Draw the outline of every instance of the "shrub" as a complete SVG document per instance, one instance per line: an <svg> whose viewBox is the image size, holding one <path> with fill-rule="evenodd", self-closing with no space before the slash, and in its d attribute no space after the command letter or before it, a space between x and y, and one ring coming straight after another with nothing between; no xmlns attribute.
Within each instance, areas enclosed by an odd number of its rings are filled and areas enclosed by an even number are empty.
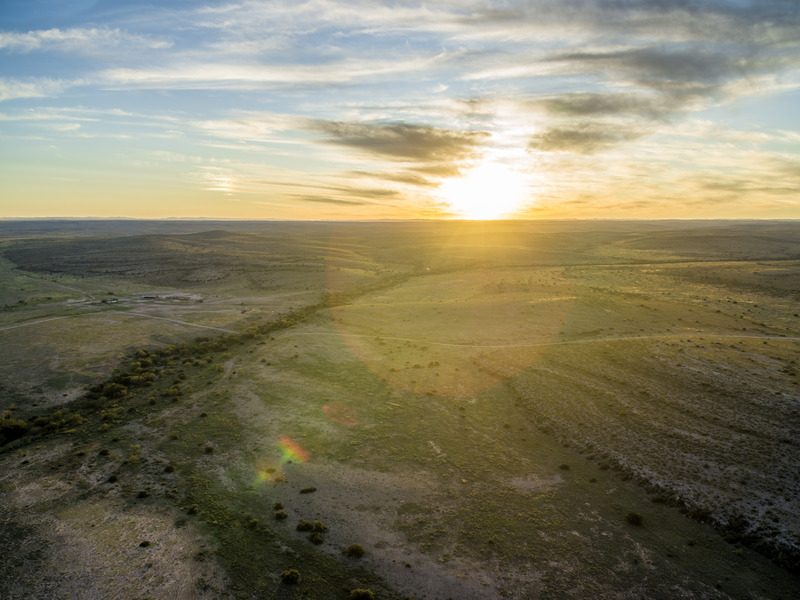
<svg viewBox="0 0 800 600"><path fill-rule="evenodd" d="M276 511L284 509L284 507L283 503L279 502L276 502L274 505L274 510L276 510ZM274 473L274 468L273 471Z"/></svg>
<svg viewBox="0 0 800 600"><path fill-rule="evenodd" d="M633 512L629 512L626 516L626 521L630 524L636 526L642 526L643 522L643 518L641 514Z"/></svg>
<svg viewBox="0 0 800 600"><path fill-rule="evenodd" d="M314 524L309 521L301 519L298 523L296 530L301 532L306 531L312 531L314 528Z"/></svg>
<svg viewBox="0 0 800 600"><path fill-rule="evenodd" d="M294 569L289 569L284 571L279 575L283 583L288 584L297 584L300 578L300 574L298 570Z"/></svg>
<svg viewBox="0 0 800 600"><path fill-rule="evenodd" d="M350 600L375 600L375 595L371 590L367 589L358 588L351 591L349 597Z"/></svg>
<svg viewBox="0 0 800 600"><path fill-rule="evenodd" d="M112 383L107 383L103 386L102 391L103 394L110 398L116 398L126 396L128 391L126 387L118 383L110 382Z"/></svg>
<svg viewBox="0 0 800 600"><path fill-rule="evenodd" d="M140 455L141 447L138 445L130 445L130 452L129 456L125 460L125 464L131 464L138 463L140 459Z"/></svg>
<svg viewBox="0 0 800 600"><path fill-rule="evenodd" d="M310 534L308 538L313 544L318 545L322 544L324 541L324 539L322 535L319 531L315 531Z"/></svg>
<svg viewBox="0 0 800 600"><path fill-rule="evenodd" d="M300 490L299 493L304 494L316 492L317 488L313 486L308 486L310 487L305 487Z"/></svg>
<svg viewBox="0 0 800 600"><path fill-rule="evenodd" d="M365 552L364 547L357 543L354 543L349 546L343 551L346 556L353 558L359 558L365 556Z"/></svg>
<svg viewBox="0 0 800 600"><path fill-rule="evenodd" d="M285 520L288 518L288 514L285 510L281 509L276 511L274 515L276 520Z"/></svg>
<svg viewBox="0 0 800 600"><path fill-rule="evenodd" d="M314 532L323 532L327 531L328 527L321 522L322 521L316 520L315 520L312 527Z"/></svg>

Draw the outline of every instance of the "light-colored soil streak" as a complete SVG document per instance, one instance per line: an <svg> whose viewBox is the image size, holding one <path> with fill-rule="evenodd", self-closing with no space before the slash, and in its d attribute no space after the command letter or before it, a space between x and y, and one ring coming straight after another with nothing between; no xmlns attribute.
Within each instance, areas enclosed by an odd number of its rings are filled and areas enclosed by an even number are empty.
<svg viewBox="0 0 800 600"><path fill-rule="evenodd" d="M498 344L483 344L455 343L436 341L426 338L412 338L381 335L381 339L425 344L444 347L461 348L492 349L523 348L537 348L566 345L573 345L610 342L620 342L640 340L682 340L693 336L702 339L755 340L800 341L800 337L745 335L733 335L711 334L695 330L687 330L684 334L678 334L662 335L658 334L635 336L611 337L601 337L588 339L568 340L555 340L544 342L514 342ZM358 334L338 332L296 332L292 335L303 336L332 336L350 338L375 339L375 335Z"/></svg>
<svg viewBox="0 0 800 600"><path fill-rule="evenodd" d="M231 330L222 328L204 325L171 318L162 317L136 312L125 312L115 311L111 314L115 316L132 316L160 320L196 328L206 329L228 333L235 333ZM63 319L74 319L84 317L110 314L105 312L92 312L73 315L55 317L29 322L17 324L12 326L0 327L0 331L7 331Z"/></svg>

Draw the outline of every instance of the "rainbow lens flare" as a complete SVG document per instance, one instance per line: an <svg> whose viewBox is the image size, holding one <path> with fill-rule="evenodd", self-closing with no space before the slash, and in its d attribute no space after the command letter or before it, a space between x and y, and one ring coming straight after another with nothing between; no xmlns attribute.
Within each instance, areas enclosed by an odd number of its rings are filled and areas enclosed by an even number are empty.
<svg viewBox="0 0 800 600"><path fill-rule="evenodd" d="M267 482L280 483L286 481L286 476L282 467L287 463L292 462L305 462L309 460L310 456L308 452L304 449L298 443L288 436L281 436L278 440L278 448L280 452L279 458L271 457L262 457L257 459L254 466L257 474L254 485L263 484Z"/></svg>
<svg viewBox="0 0 800 600"><path fill-rule="evenodd" d="M301 462L305 462L309 460L310 457L307 451L302 448L297 442L286 436L281 436L279 439L279 445L282 455L281 462L282 464L290 460Z"/></svg>

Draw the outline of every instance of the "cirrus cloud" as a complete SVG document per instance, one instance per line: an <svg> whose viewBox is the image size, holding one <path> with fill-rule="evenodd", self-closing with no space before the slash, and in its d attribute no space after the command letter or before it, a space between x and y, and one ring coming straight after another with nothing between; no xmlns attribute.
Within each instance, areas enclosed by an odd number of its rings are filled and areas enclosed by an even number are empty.
<svg viewBox="0 0 800 600"><path fill-rule="evenodd" d="M46 30L37 30L24 33L16 32L0 32L0 49L17 51L26 53L37 50L52 50L76 52L93 52L101 49L120 48L127 50L137 48L160 49L167 49L172 46L172 42L148 36L129 34L117 28L77 28L65 29L53 28Z"/></svg>

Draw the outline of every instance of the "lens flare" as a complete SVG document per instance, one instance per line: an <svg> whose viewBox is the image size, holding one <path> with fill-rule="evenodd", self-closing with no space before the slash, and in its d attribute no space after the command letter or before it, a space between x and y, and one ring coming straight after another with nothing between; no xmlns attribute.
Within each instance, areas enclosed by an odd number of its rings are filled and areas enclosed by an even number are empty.
<svg viewBox="0 0 800 600"><path fill-rule="evenodd" d="M282 464L291 460L298 462L304 462L308 461L310 457L309 453L300 446L297 442L286 436L281 436L279 439L279 446L282 454L281 461Z"/></svg>
<svg viewBox="0 0 800 600"><path fill-rule="evenodd" d="M323 405L322 410L326 416L335 422L347 426L354 426L358 424L358 417L355 411L345 404L336 402Z"/></svg>
<svg viewBox="0 0 800 600"><path fill-rule="evenodd" d="M283 480L283 473L279 468L276 461L265 457L262 457L258 459L257 458L255 466L257 476L255 484L262 484L268 482L279 482Z"/></svg>
<svg viewBox="0 0 800 600"><path fill-rule="evenodd" d="M278 449L280 453L279 458L271 457L263 457L256 459L255 468L257 475L254 485L261 484L268 482L277 483L281 483L286 481L286 476L283 466L288 463L298 463L307 462L311 455L294 440L287 436L281 436L278 440Z"/></svg>

